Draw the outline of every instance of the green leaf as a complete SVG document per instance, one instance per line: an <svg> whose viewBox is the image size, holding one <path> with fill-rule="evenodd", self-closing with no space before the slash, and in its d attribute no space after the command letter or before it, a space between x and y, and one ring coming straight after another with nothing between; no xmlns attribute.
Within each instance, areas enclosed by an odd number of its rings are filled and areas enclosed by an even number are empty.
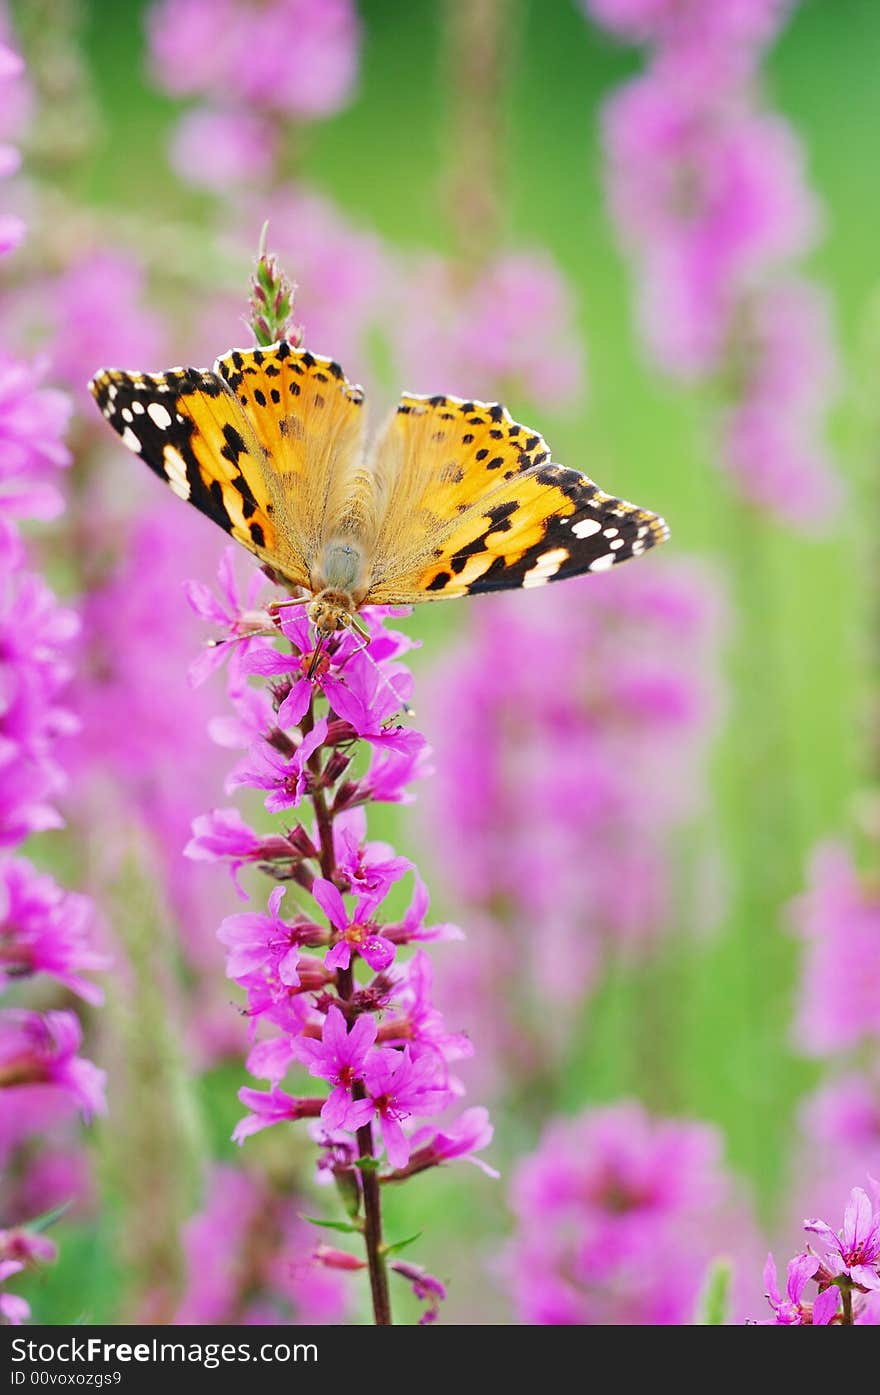
<svg viewBox="0 0 880 1395"><path fill-rule="evenodd" d="M331 1229L339 1232L361 1234L362 1230L361 1226L347 1222L335 1221L316 1218L300 1213L301 1218L314 1225L323 1228Z"/></svg>
<svg viewBox="0 0 880 1395"><path fill-rule="evenodd" d="M377 1171L380 1165L379 1160L371 1156L367 1155L359 1158L354 1162L354 1166L358 1168L362 1171Z"/></svg>
<svg viewBox="0 0 880 1395"><path fill-rule="evenodd" d="M67 1200L37 1217L27 1223L26 1229L41 1232L46 1230L54 1224L70 1209L72 1202Z"/></svg>
<svg viewBox="0 0 880 1395"><path fill-rule="evenodd" d="M729 1315L730 1289L732 1277L732 1264L725 1258L719 1258L711 1265L697 1303L694 1321L697 1325L725 1325Z"/></svg>
<svg viewBox="0 0 880 1395"><path fill-rule="evenodd" d="M423 1233L420 1231L405 1239L383 1246L383 1254L387 1256L398 1253L420 1239Z"/></svg>

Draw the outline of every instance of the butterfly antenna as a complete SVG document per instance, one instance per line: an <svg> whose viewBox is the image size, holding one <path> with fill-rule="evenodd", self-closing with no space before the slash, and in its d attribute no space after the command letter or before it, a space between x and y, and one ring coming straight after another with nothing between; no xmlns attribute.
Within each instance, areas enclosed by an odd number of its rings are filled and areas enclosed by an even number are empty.
<svg viewBox="0 0 880 1395"><path fill-rule="evenodd" d="M369 635L360 648L353 651L349 657L353 658L355 654L363 653L368 662L372 665L382 684L393 696L399 705L401 711L407 718L412 719L416 716L415 710L404 700L400 696L387 676L372 657L368 648L370 640Z"/></svg>

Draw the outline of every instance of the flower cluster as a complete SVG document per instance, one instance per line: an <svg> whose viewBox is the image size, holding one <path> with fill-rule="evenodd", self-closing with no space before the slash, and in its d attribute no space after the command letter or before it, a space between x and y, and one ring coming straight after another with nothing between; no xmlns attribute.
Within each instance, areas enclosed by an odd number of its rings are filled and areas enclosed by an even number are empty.
<svg viewBox="0 0 880 1395"><path fill-rule="evenodd" d="M302 1324L343 1322L347 1315L347 1295L342 1280L327 1267L311 1263L312 1235L291 1197L277 1194L260 1173L218 1164L207 1178L205 1202L200 1212L185 1225L182 1238L185 1270L183 1295L173 1320L179 1324L208 1325L263 1325L290 1321Z"/></svg>
<svg viewBox="0 0 880 1395"><path fill-rule="evenodd" d="M647 562L636 568L568 583L567 604L540 590L481 603L468 638L444 660L434 693L428 692L428 729L438 753L439 774L431 789L431 844L481 922L480 945L485 991L474 1005L474 1032L483 1055L487 1030L496 1029L499 1058L522 1060L531 1018L536 1058L547 1060L548 1033L563 1033L585 992L594 987L606 954L639 955L673 922L669 840L704 804L707 743L714 727L724 612L712 577L700 569ZM478 975L470 961L466 984L455 983L458 998L473 999ZM554 1001L552 1016L523 998L524 985L537 1001ZM501 983L504 1014L496 1007Z"/></svg>
<svg viewBox="0 0 880 1395"><path fill-rule="evenodd" d="M768 1256L764 1274L767 1299L774 1314L768 1325L824 1325L837 1324L880 1325L880 1184L869 1178L871 1195L858 1186L852 1190L841 1230L837 1233L824 1221L810 1218L804 1222L805 1232L818 1238L819 1253L810 1244L788 1264L785 1297L780 1293L776 1265L772 1254ZM805 1297L806 1286L811 1282L818 1286L811 1298Z"/></svg>
<svg viewBox="0 0 880 1395"><path fill-rule="evenodd" d="M247 0L159 0L149 13L149 41L156 82L175 97L200 97L201 103L183 116L173 139L172 159L187 179L221 191L230 184L258 182L271 171L284 122L322 119L341 109L351 98L358 68L360 32L354 0L328 0L317 6L310 0L272 0L256 5Z"/></svg>
<svg viewBox="0 0 880 1395"><path fill-rule="evenodd" d="M876 881L860 874L848 849L841 843L821 843L812 854L807 889L790 906L788 920L803 945L793 1039L802 1054L827 1061L833 1072L803 1104L800 1111L799 1184L796 1196L812 1205L835 1206L842 1179L867 1173L880 1174L880 1080L877 1051L880 1034L880 895Z"/></svg>
<svg viewBox="0 0 880 1395"><path fill-rule="evenodd" d="M14 521L23 516L46 518L58 513L62 500L48 478L70 459L62 437L70 407L61 394L34 386L34 367L4 356L0 375L0 765L0 994L15 994L16 1005L0 1010L0 1161L7 1179L15 1169L17 1147L73 1113L91 1114L104 1108L103 1073L79 1054L83 1031L76 1013L68 1009L39 1012L20 1005L29 980L43 975L92 1004L101 1001L100 990L85 975L105 965L93 944L93 909L88 899L65 891L14 850L30 835L61 824L57 803L66 781L58 746L74 725L62 699L70 676L69 648L78 628L76 616L59 602L40 576L30 569L26 547ZM53 1257L54 1246L31 1229L0 1230L0 1284L37 1261ZM29 1313L25 1301L6 1292L0 1296L0 1313L8 1323L21 1323ZM21 71L17 58L0 47L0 81Z"/></svg>
<svg viewBox="0 0 880 1395"><path fill-rule="evenodd" d="M238 739L247 749L229 777L228 787L258 790L269 812L285 816L281 828L266 837L248 825L234 808L220 809L196 821L188 852L195 859L227 862L234 874L254 863L276 880L265 911L246 911L226 917L219 934L227 949L227 974L243 989L253 1037L247 1068L270 1088L239 1093L249 1112L234 1131L237 1142L282 1121L316 1120L324 1171L335 1178L350 1210L352 1230L364 1230L373 1282L385 1259L377 1235L379 1187L457 1157L469 1157L492 1138L484 1110L467 1110L451 1123L433 1124L463 1093L453 1066L472 1051L468 1039L449 1030L431 1001L431 961L422 946L462 934L452 925L428 924L428 892L409 861L366 836L366 805L411 800L411 782L427 771L428 751L424 737L398 719L411 693L412 677L400 660L411 642L387 625L389 612L375 608L366 616L370 645L348 630L335 635L317 655L308 620L296 603L263 609L264 634L256 633L252 600L232 617L228 594L223 605L231 663L229 688ZM391 892L410 874L415 886L408 909L396 917L385 906ZM291 1067L311 1077L311 1093L283 1088ZM192 597L203 614L218 615L200 591ZM246 685L249 674L269 681L262 691ZM411 945L417 951L405 962L399 951Z"/></svg>
<svg viewBox="0 0 880 1395"><path fill-rule="evenodd" d="M795 929L804 942L805 950L801 973L801 987L795 1031L798 1046L805 1053L818 1056L848 1050L864 1042L880 1041L880 887L861 879L845 847L830 843L820 846L813 855L809 889L792 905L791 916Z"/></svg>
<svg viewBox="0 0 880 1395"><path fill-rule="evenodd" d="M666 372L692 380L713 380L726 394L721 455L722 465L743 495L800 527L820 522L837 498L838 484L820 436L834 388L834 339L822 293L793 273L790 266L813 246L820 223L818 205L805 180L803 152L787 122L763 106L756 88L760 60L791 6L778 0L718 0L713 5L586 0L586 8L598 21L623 37L650 45L649 71L620 90L606 107L604 129L609 199L619 233L637 268L642 329L653 357Z"/></svg>
<svg viewBox="0 0 880 1395"><path fill-rule="evenodd" d="M550 1123L536 1151L517 1166L509 1199L517 1222L508 1273L520 1322L545 1325L682 1325L693 1321L709 1265L721 1253L750 1252L752 1223L720 1161L720 1140L716 1130L701 1124L653 1119L638 1105L625 1103Z"/></svg>
<svg viewBox="0 0 880 1395"><path fill-rule="evenodd" d="M498 254L470 278L457 265L436 258L419 261L406 280L399 314L395 315L393 335L401 378L427 391L442 385L445 391L468 397L515 400L523 397L555 406L568 406L582 395L584 374L582 343L573 319L573 293L549 255L540 251ZM426 298L432 309L428 316L422 311Z"/></svg>

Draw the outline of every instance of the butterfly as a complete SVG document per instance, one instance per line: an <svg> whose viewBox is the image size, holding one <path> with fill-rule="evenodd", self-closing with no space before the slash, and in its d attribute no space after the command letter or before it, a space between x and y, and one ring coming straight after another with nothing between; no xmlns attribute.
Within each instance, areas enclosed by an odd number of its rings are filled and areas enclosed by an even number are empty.
<svg viewBox="0 0 880 1395"><path fill-rule="evenodd" d="M304 600L320 646L335 630L352 627L367 636L357 612L365 605L406 605L521 587L531 588L586 572L601 572L666 540L669 530L660 516L607 494L582 473L554 464L542 435L514 421L503 406L442 395L405 395L369 449L365 446L363 390L348 381L337 362L281 341L269 347L230 351L217 359L211 372L179 367L156 375L112 370L99 371L89 386L104 416L126 445L184 498L257 556L273 579Z"/></svg>

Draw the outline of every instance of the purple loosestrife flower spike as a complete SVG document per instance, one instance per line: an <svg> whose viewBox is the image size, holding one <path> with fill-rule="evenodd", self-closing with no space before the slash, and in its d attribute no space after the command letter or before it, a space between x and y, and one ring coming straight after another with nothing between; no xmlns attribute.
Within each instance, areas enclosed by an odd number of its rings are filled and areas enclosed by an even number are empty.
<svg viewBox="0 0 880 1395"><path fill-rule="evenodd" d="M411 642L387 626L384 612L365 616L372 642L367 656L359 638L343 631L326 643L312 681L308 680L315 653L307 620L300 612L268 609L274 632L254 634L231 601L216 609L201 591L190 594L213 625L225 620L243 650L227 672L232 717L211 726L216 740L246 747L226 786L262 791L267 812L303 820L268 833L249 826L234 809L220 809L195 821L188 856L229 865L237 875L256 865L283 885L275 885L265 905L226 917L218 934L227 951L227 974L243 989L252 1037L247 1069L270 1087L239 1091L247 1112L233 1135L240 1145L255 1133L307 1119L320 1122L320 1172L332 1174L349 1214L363 1231L376 1322L391 1320L381 1211L381 1187L461 1158L495 1174L475 1156L493 1137L486 1111L477 1106L433 1129L424 1122L452 1107L464 1091L450 1071L454 1062L473 1053L467 1036L449 1029L433 1002L431 963L423 947L402 964L408 946L463 936L454 925L426 925L429 892L410 860L367 838L369 804L411 799L410 784L429 769L425 737L401 722L413 681L399 659ZM435 1319L444 1287L417 1266L396 1267L427 1303L425 1321ZM391 888L411 874L413 895L401 921L389 921L383 904ZM356 1272L363 1263L348 1257L340 1267ZM340 1268L327 1254L317 1254L315 1263ZM320 1081L324 1093L306 1093L305 1085Z"/></svg>

